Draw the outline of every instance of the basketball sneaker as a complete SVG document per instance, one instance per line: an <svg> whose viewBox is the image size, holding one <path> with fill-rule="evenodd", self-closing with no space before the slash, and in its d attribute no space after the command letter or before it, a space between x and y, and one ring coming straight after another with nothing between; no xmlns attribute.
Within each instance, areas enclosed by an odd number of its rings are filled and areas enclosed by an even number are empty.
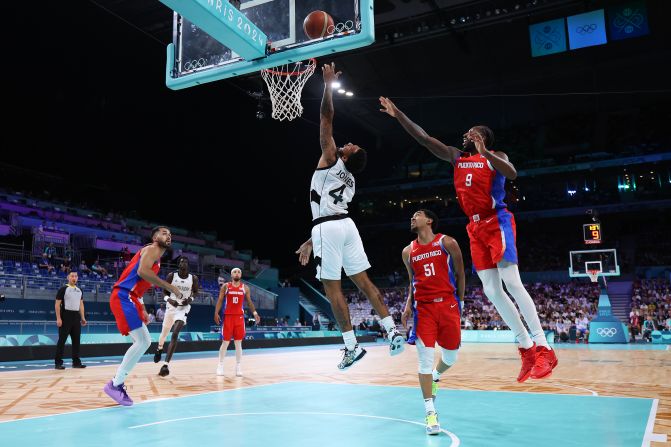
<svg viewBox="0 0 671 447"><path fill-rule="evenodd" d="M158 374L159 376L164 377L169 375L170 374L169 369L167 364L163 364Z"/></svg>
<svg viewBox="0 0 671 447"><path fill-rule="evenodd" d="M217 367L216 371L216 375L219 376L224 376L224 364L220 362Z"/></svg>
<svg viewBox="0 0 671 447"><path fill-rule="evenodd" d="M156 352L155 352L153 360L155 364L161 361L161 357L163 352L163 350L157 348Z"/></svg>
<svg viewBox="0 0 671 447"><path fill-rule="evenodd" d="M520 383L524 382L530 377L531 373L536 361L536 344L534 343L532 347L528 348L529 349L518 348L522 360L522 364L520 372L516 380Z"/></svg>
<svg viewBox="0 0 671 447"><path fill-rule="evenodd" d="M404 336L394 327L389 333L387 338L390 344L390 355L393 356L400 354L404 351L406 342Z"/></svg>
<svg viewBox="0 0 671 447"><path fill-rule="evenodd" d="M343 357L341 361L338 365L338 370L344 371L348 369L356 362L363 358L367 351L364 349L359 347L358 343L353 350L349 350L345 348L341 350L344 351Z"/></svg>
<svg viewBox="0 0 671 447"><path fill-rule="evenodd" d="M554 350L541 346L537 346L536 351L536 359L530 375L531 379L541 379L549 377L552 373L553 369L557 366L558 360Z"/></svg>
<svg viewBox="0 0 671 447"><path fill-rule="evenodd" d="M425 421L426 421L426 435L438 435L441 431L438 419L437 413L432 411L427 413Z"/></svg>
<svg viewBox="0 0 671 447"><path fill-rule="evenodd" d="M236 376L238 377L242 377L242 373L241 366L240 364L236 364Z"/></svg>
<svg viewBox="0 0 671 447"><path fill-rule="evenodd" d="M431 389L432 396L431 396L434 402L435 402L436 397L438 390L438 385L439 381L438 380L434 380L432 383L432 391Z"/></svg>
<svg viewBox="0 0 671 447"><path fill-rule="evenodd" d="M123 406L133 406L133 400L128 396L125 385L121 384L114 387L112 379L104 386L103 390L106 394L119 404Z"/></svg>

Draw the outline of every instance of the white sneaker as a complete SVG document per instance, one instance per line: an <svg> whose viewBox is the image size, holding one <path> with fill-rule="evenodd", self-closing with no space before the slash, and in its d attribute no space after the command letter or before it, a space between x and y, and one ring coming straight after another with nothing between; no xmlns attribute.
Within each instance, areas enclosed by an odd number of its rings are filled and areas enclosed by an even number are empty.
<svg viewBox="0 0 671 447"><path fill-rule="evenodd" d="M438 435L441 431L437 416L439 416L434 412L429 412L426 416L426 435Z"/></svg>
<svg viewBox="0 0 671 447"><path fill-rule="evenodd" d="M223 363L219 363L217 368L216 371L216 375L219 376L224 376L224 367Z"/></svg>
<svg viewBox="0 0 671 447"><path fill-rule="evenodd" d="M236 376L238 377L242 377L241 365L239 364L237 364L236 367Z"/></svg>
<svg viewBox="0 0 671 447"><path fill-rule="evenodd" d="M390 355L393 356L400 354L404 351L406 341L402 334L394 327L388 334L388 340L390 344Z"/></svg>

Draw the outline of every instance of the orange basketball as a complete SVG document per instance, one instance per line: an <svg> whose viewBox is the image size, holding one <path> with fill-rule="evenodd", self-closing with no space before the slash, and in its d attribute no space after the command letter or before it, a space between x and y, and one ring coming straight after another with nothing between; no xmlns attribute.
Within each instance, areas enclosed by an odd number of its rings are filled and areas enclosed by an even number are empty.
<svg viewBox="0 0 671 447"><path fill-rule="evenodd" d="M324 11L317 10L310 13L305 19L303 25L304 32L309 38L314 39L321 38L334 33L334 22L332 17Z"/></svg>

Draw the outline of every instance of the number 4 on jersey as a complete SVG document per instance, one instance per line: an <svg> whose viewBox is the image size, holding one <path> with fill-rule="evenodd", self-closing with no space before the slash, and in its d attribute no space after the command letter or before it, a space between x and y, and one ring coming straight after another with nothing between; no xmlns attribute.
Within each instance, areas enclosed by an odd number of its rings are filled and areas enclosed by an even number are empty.
<svg viewBox="0 0 671 447"><path fill-rule="evenodd" d="M334 190L329 191L329 195L334 198L334 204L337 205L338 203L343 201L343 194L346 187L345 183L341 187L333 189Z"/></svg>

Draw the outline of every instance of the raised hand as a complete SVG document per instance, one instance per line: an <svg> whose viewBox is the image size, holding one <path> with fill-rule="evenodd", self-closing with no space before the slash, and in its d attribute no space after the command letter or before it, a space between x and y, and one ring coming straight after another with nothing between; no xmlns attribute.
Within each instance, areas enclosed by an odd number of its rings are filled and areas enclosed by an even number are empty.
<svg viewBox="0 0 671 447"><path fill-rule="evenodd" d="M393 117L397 117L398 109L392 101L385 97L380 97L379 100L382 108L379 110Z"/></svg>
<svg viewBox="0 0 671 447"><path fill-rule="evenodd" d="M488 151L485 145L483 136L475 129L471 129L468 133L468 137L472 140L475 145L478 152L483 155Z"/></svg>
<svg viewBox="0 0 671 447"><path fill-rule="evenodd" d="M342 72L338 71L337 73L335 70L335 65L333 62L330 64L324 64L322 68L324 83L328 85L334 81L338 79Z"/></svg>

